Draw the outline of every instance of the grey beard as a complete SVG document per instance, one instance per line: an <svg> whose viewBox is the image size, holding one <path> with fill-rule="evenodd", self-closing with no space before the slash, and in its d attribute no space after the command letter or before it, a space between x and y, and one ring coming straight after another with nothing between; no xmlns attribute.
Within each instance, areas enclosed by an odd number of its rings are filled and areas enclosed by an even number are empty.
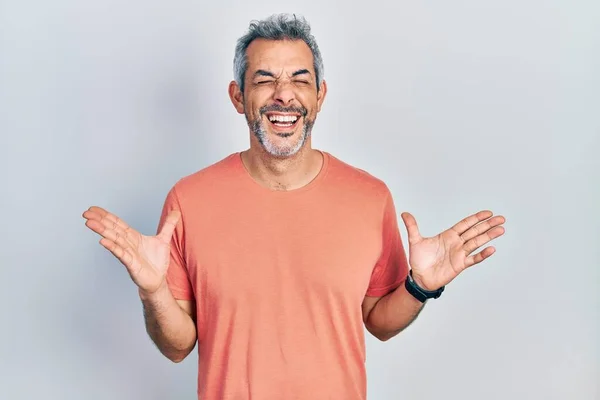
<svg viewBox="0 0 600 400"><path fill-rule="evenodd" d="M282 147L274 145L270 140L260 118L250 123L250 127L253 133L263 148L271 155L277 157L288 157L296 154L304 145L310 136L312 131L313 121L305 120L300 137L294 145Z"/></svg>

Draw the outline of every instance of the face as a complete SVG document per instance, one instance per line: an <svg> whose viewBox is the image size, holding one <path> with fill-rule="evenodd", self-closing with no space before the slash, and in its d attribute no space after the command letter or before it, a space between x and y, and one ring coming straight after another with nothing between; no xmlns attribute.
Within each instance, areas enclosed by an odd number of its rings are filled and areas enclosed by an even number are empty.
<svg viewBox="0 0 600 400"><path fill-rule="evenodd" d="M254 142L269 154L278 157L287 157L295 155L310 142L311 131L325 96L326 84L322 83L321 88L317 90L312 51L302 40L271 40L259 39L252 42L247 50L248 66L246 73L244 93L240 92L239 88L235 82L230 83L230 96L238 112L245 114Z"/></svg>

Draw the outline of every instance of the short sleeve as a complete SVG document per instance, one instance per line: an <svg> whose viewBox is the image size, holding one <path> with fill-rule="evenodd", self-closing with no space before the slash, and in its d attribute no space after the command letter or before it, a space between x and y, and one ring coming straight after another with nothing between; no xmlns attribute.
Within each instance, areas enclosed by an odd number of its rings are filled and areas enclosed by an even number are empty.
<svg viewBox="0 0 600 400"><path fill-rule="evenodd" d="M182 214L173 234L170 245L170 260L167 272L167 284L175 299L184 300L193 300L194 296L193 289L190 280L187 266L186 266L184 254L185 246L184 217L176 193L175 186L169 192L164 203L157 230L157 232L161 230L169 213L174 210L179 210Z"/></svg>
<svg viewBox="0 0 600 400"><path fill-rule="evenodd" d="M395 206L391 194L388 189L383 210L382 227L382 249L380 257L374 267L366 295L374 297L381 297L395 290L406 278L408 274L408 263L401 237L398 224Z"/></svg>

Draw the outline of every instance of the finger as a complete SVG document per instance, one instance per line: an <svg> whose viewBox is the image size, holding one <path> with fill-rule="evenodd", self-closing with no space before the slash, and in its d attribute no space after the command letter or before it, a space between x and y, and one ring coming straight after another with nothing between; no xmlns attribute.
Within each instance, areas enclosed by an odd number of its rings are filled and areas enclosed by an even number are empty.
<svg viewBox="0 0 600 400"><path fill-rule="evenodd" d="M465 263L465 268L467 268L479 263L488 258L495 253L495 248L490 246L484 249L480 252L472 256L466 258Z"/></svg>
<svg viewBox="0 0 600 400"><path fill-rule="evenodd" d="M494 239L504 234L505 230L504 227L496 226L490 230L470 240L464 244L463 249L467 255Z"/></svg>
<svg viewBox="0 0 600 400"><path fill-rule="evenodd" d="M105 224L108 226L118 226L122 229L126 231L132 229L127 223L114 214L111 213L100 207L96 206L92 206L87 210L83 213L83 217L87 218L89 220L96 220L104 222L109 221L111 222Z"/></svg>
<svg viewBox="0 0 600 400"><path fill-rule="evenodd" d="M113 236L110 236L112 231L117 232L119 236L125 237L128 242L135 248L137 247L141 235L136 230L131 228L128 224L115 215L99 207L93 206L82 215L89 220L85 224L95 232L108 238L114 240Z"/></svg>
<svg viewBox="0 0 600 400"><path fill-rule="evenodd" d="M132 236L130 232L124 230L118 225L106 220L99 221L94 219L86 221L86 225L92 230L105 238L110 240L125 248L130 248L133 250L137 248L137 239Z"/></svg>
<svg viewBox="0 0 600 400"><path fill-rule="evenodd" d="M419 231L417 223L414 217L408 212L401 213L401 217L406 227L408 236L408 241L412 244L420 241L422 238Z"/></svg>
<svg viewBox="0 0 600 400"><path fill-rule="evenodd" d="M83 213L83 217L87 218L88 219L93 219L100 220L104 217L108 215L114 215L102 208L97 206L91 206L90 208Z"/></svg>
<svg viewBox="0 0 600 400"><path fill-rule="evenodd" d="M124 248L113 241L105 238L100 239L100 244L108 250L118 259L123 263L128 270L132 269L134 262L134 256L133 252L129 249Z"/></svg>
<svg viewBox="0 0 600 400"><path fill-rule="evenodd" d="M505 218L502 216L496 216L483 222L481 222L469 229L461 235L460 235L464 242L466 242L474 238L479 235L484 233L495 227L505 223Z"/></svg>
<svg viewBox="0 0 600 400"><path fill-rule="evenodd" d="M167 243L169 243L181 215L180 211L174 210L168 214L160 231L157 236L162 240Z"/></svg>
<svg viewBox="0 0 600 400"><path fill-rule="evenodd" d="M90 219L85 222L86 226L96 233L100 235L103 235L106 230L108 229L101 221L101 220L94 219Z"/></svg>
<svg viewBox="0 0 600 400"><path fill-rule="evenodd" d="M111 240L121 247L127 251L131 251L135 254L137 247L130 239L127 232L119 228L115 230L111 230L107 231L105 237L110 240Z"/></svg>
<svg viewBox="0 0 600 400"><path fill-rule="evenodd" d="M454 231L459 235L463 234L469 229L478 223L492 216L494 214L488 210L483 210L469 216L460 221L450 228Z"/></svg>

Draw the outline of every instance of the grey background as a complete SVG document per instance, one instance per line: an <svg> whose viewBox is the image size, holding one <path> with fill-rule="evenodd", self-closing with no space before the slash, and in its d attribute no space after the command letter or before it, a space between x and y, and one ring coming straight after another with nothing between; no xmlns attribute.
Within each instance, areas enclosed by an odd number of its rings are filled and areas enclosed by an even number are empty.
<svg viewBox="0 0 600 400"><path fill-rule="evenodd" d="M0 6L0 156L2 227L0 234L0 399L193 399L196 391L196 355L176 366L160 356L145 334L137 291L119 262L99 245L97 236L85 228L81 213L93 203L110 209L147 235L154 232L166 192L176 180L247 146L248 134L244 119L235 112L227 96L235 41L251 20L281 11L302 13L310 20L324 56L329 94L314 130L314 145L387 181L399 211L413 212L424 235L434 235L474 211L485 207L507 216L507 234L496 242L498 252L488 261L464 273L448 287L442 298L429 304L413 326L386 344L367 338L369 399L599 399L599 204L600 8L598 1L463 1L441 2L376 1L355 3L305 0L293 7L280 1L243 2L62 0L48 1L1 1Z"/></svg>

